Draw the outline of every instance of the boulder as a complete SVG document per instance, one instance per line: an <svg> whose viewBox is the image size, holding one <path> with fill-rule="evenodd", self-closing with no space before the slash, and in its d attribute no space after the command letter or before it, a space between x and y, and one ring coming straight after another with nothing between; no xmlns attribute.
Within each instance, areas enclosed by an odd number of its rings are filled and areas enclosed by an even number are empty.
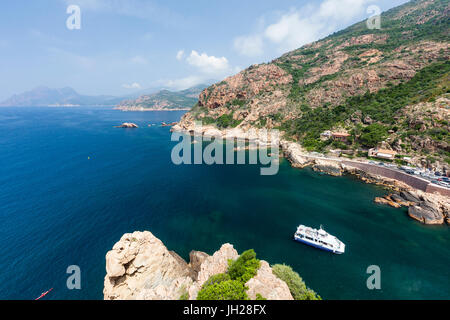
<svg viewBox="0 0 450 320"><path fill-rule="evenodd" d="M381 204L388 205L395 208L400 208L401 206L401 205L389 199L378 197L374 199L374 201L379 204Z"/></svg>
<svg viewBox="0 0 450 320"><path fill-rule="evenodd" d="M421 201L420 197L416 194L410 191L402 191L401 193L400 191L400 196L407 201L416 203L420 203Z"/></svg>
<svg viewBox="0 0 450 320"><path fill-rule="evenodd" d="M313 170L326 173L333 176L342 176L343 172L343 170L339 162L334 160L329 160L317 159L314 161L315 163L313 166Z"/></svg>
<svg viewBox="0 0 450 320"><path fill-rule="evenodd" d="M190 266L198 275L198 273L201 269L201 266L205 260L209 257L209 255L203 252L197 251L191 251L189 257L190 255Z"/></svg>
<svg viewBox="0 0 450 320"><path fill-rule="evenodd" d="M408 207L414 204L415 203L407 201L398 194L395 193L390 195L387 198L393 201L401 206Z"/></svg>
<svg viewBox="0 0 450 320"><path fill-rule="evenodd" d="M444 224L444 215L440 211L439 207L433 203L426 201L422 201L419 205L411 206L409 209L408 213L410 217L425 224Z"/></svg>
<svg viewBox="0 0 450 320"><path fill-rule="evenodd" d="M314 162L312 159L307 157L303 155L303 150L301 146L297 143L285 141L281 141L281 145L284 152L285 156L291 163L293 167L302 168L306 167L313 164Z"/></svg>
<svg viewBox="0 0 450 320"><path fill-rule="evenodd" d="M269 300L293 300L293 298L288 287L286 283L274 275L270 266L266 261L261 261L261 264L256 276L249 280L246 284L248 288L247 293L251 300L255 300L257 294L261 294L261 296Z"/></svg>
<svg viewBox="0 0 450 320"><path fill-rule="evenodd" d="M121 239L106 256L106 275L104 283L104 299L109 300L152 299L158 300L173 299L178 299L180 290L182 286L192 283L192 279L193 271L184 260L175 253L168 250L160 240L155 237L149 232L136 232L132 234L125 234Z"/></svg>
<svg viewBox="0 0 450 320"><path fill-rule="evenodd" d="M224 244L219 251L215 252L212 256L208 256L198 268L197 266L198 272L196 279L196 281L189 289L189 295L192 300L195 300L199 291L204 283L213 275L226 272L228 268L228 260L234 260L239 257L238 253L231 244Z"/></svg>

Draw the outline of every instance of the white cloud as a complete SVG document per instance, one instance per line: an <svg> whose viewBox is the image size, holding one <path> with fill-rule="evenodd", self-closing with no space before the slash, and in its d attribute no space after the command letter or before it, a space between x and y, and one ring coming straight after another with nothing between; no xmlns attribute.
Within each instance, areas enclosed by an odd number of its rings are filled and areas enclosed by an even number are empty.
<svg viewBox="0 0 450 320"><path fill-rule="evenodd" d="M134 64L138 64L143 65L149 64L148 63L147 59L139 55L137 56L135 56L130 59L130 62Z"/></svg>
<svg viewBox="0 0 450 320"><path fill-rule="evenodd" d="M197 51L193 50L188 58L186 59L189 64L198 68L201 72L211 74L224 74L229 72L231 68L228 61L225 57L218 58L214 56L209 56L205 53L199 54Z"/></svg>
<svg viewBox="0 0 450 320"><path fill-rule="evenodd" d="M234 47L237 51L243 55L251 57L254 56L258 56L262 54L263 52L263 39L261 35L251 35L247 36L243 36L237 37L234 41Z"/></svg>
<svg viewBox="0 0 450 320"><path fill-rule="evenodd" d="M183 59L184 55L184 50L181 50L177 52L176 59L180 61Z"/></svg>
<svg viewBox="0 0 450 320"><path fill-rule="evenodd" d="M281 51L283 51L295 49L309 42L311 42L319 38L322 25L319 23L311 21L311 17L304 18L296 11L283 15L279 21L267 27L264 33L265 37L272 42L279 45Z"/></svg>
<svg viewBox="0 0 450 320"><path fill-rule="evenodd" d="M255 56L262 53L262 49L266 43L274 45L278 52L284 52L295 49L326 36L340 28L344 27L357 18L364 17L367 5L375 0L324 0L319 4L315 4L306 6L300 9L294 8L280 16L277 21L264 27L262 32L258 34L237 37L234 42L235 49L241 54L249 56Z"/></svg>
<svg viewBox="0 0 450 320"><path fill-rule="evenodd" d="M142 87L139 83L135 82L134 83L128 84L123 84L122 87L126 89L141 89Z"/></svg>

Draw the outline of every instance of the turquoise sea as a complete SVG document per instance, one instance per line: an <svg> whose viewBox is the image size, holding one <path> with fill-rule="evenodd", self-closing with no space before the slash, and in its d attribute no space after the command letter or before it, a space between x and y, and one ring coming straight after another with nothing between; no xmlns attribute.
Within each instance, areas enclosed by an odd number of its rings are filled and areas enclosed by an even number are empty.
<svg viewBox="0 0 450 320"><path fill-rule="evenodd" d="M373 204L374 197L385 194L382 188L365 184L351 176L335 178L308 170L292 169L284 159L277 176L260 176L259 166L247 165L223 166L192 165L176 166L171 163L171 150L175 143L170 141L169 128L146 126L151 123L178 121L183 112L145 112L128 113L101 108L0 108L0 299L34 299L44 291L55 288L45 299L102 299L103 281L105 274L105 253L127 232L149 230L162 240L166 246L186 259L191 249L214 253L224 242L232 243L239 252L253 247L260 258L272 263L290 264L303 278L308 285L326 299L450 299L450 228L446 226L425 226L410 219L404 210ZM299 223L317 227L322 223L326 230L340 238L347 246L346 255L337 256L292 241L292 236ZM381 290L369 291L366 285L366 268L377 264L381 269ZM77 264L81 269L81 290L68 290L66 268ZM113 128L123 122L136 122L141 128L134 130Z"/></svg>

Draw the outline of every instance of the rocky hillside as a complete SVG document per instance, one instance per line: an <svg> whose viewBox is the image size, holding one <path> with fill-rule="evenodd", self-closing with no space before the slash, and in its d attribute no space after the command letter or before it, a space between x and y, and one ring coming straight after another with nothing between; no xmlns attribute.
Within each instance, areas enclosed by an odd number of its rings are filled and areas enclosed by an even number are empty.
<svg viewBox="0 0 450 320"><path fill-rule="evenodd" d="M117 109L124 110L138 110L142 109L147 110L180 110L178 109L190 110L196 103L202 90L206 88L206 85L199 85L185 90L174 92L167 90L162 90L152 94L142 95L136 99L121 101L117 107Z"/></svg>
<svg viewBox="0 0 450 320"><path fill-rule="evenodd" d="M181 120L180 128L191 129L194 120L202 120L204 124L214 124L220 128L238 127L245 130L251 127L278 128L284 132L285 137L300 142L307 150L325 152L334 149L353 150L355 156L381 144L386 148L394 149L401 154L413 156L417 164L427 166L446 166L450 165L449 104L449 74L450 70L449 53L450 2L443 0L417 0L382 13L380 30L370 30L363 21L323 39L288 53L269 63L255 65L202 91L196 107ZM321 133L328 130L350 133L350 137L346 143L321 139Z"/></svg>
<svg viewBox="0 0 450 320"><path fill-rule="evenodd" d="M245 279L243 284L239 281L231 279L236 275L230 270L233 261L238 261L240 257L237 251L229 244L225 244L211 256L203 252L194 251L190 252L190 263L186 262L174 252L167 249L162 242L149 232L136 232L132 234L125 234L121 239L106 256L106 269L107 273L104 283L104 299L109 300L159 300L200 299L199 294L207 299L221 290L220 294L224 294L223 288L234 293L241 288L242 298L254 299L287 300L292 300L293 296L290 291L293 290L296 299L317 299L316 294L305 286L300 277L289 268L277 264L276 272L281 277L289 273L297 278L298 285L294 291L292 286L295 281L290 281L291 289L286 283L273 273L271 268L267 262L253 259L245 261L245 270L251 269L251 264L256 263L255 274L251 274L250 279L240 276ZM226 286L220 287L221 283L226 283Z"/></svg>

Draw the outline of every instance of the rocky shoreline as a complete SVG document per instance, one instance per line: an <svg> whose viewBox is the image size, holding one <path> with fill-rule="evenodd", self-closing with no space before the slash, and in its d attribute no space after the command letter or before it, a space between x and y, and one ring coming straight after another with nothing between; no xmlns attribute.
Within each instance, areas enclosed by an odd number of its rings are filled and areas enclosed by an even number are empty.
<svg viewBox="0 0 450 320"><path fill-rule="evenodd" d="M316 171L335 176L341 176L345 174L352 174L367 183L379 185L387 189L392 193L382 198L375 198L376 203L389 205L395 208L408 207L408 215L412 218L424 224L444 224L445 221L450 226L450 203L448 197L435 193L429 193L415 189L400 181L372 174L346 163L342 163L339 159L323 159L316 157L306 155L297 143L283 141L281 145L285 156L291 163L293 167L302 168L310 166Z"/></svg>
<svg viewBox="0 0 450 320"><path fill-rule="evenodd" d="M379 185L398 195L407 193L414 196L415 201L411 201L402 199L407 201L392 201L389 194L383 201L379 198L375 199L377 203L387 204L397 208L404 206L408 203L410 217L425 224L443 224L446 222L450 226L450 204L449 197L435 193L429 193L416 189L401 181L370 173L356 166L360 163L356 161L348 161L341 158L334 158L312 155L302 148L298 143L280 139L281 152L294 168L299 168L312 167L313 171L322 172L334 176L341 176L345 174L350 174L355 176L367 183ZM218 136L224 139L238 139L253 140L257 141L259 146L269 145L269 141L259 141L258 138L260 130L254 128L252 137L247 132L240 128L221 130L212 125L199 127L195 126L184 117L182 121L173 127L171 131L177 131L189 133L193 135Z"/></svg>
<svg viewBox="0 0 450 320"><path fill-rule="evenodd" d="M227 261L236 259L240 256L231 244L225 244L212 255L197 251L191 251L189 264L173 251L169 251L163 243L151 233L147 231L123 235L122 237L106 255L106 273L103 292L105 300L179 300L183 297L192 300L196 300L197 296L203 285L211 276L226 272L229 265ZM248 297L252 300L256 300L258 294L269 300L293 300L288 285L273 274L270 266L266 261L262 261L256 275L246 283Z"/></svg>

